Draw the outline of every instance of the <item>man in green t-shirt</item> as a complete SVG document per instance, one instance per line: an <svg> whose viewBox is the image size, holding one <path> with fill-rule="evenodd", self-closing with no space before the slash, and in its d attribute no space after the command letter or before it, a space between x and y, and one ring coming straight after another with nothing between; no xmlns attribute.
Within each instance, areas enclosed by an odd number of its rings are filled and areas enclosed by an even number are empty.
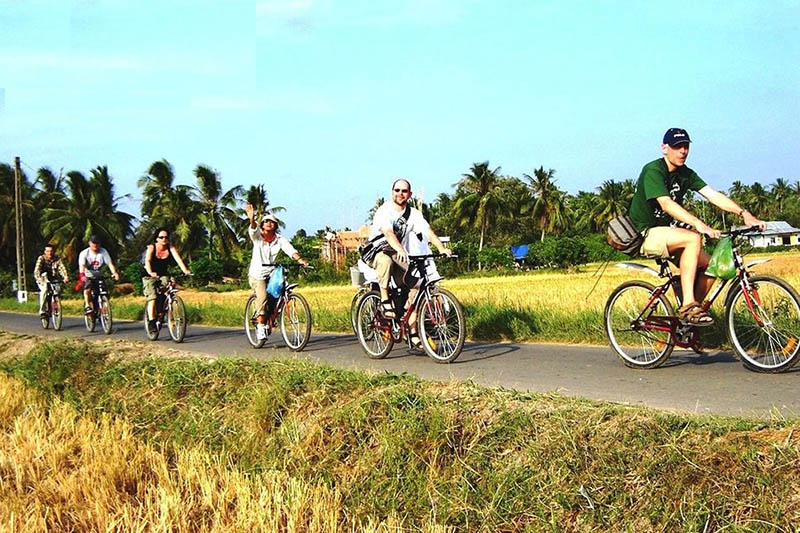
<svg viewBox="0 0 800 533"><path fill-rule="evenodd" d="M671 128L665 133L661 147L663 157L644 166L639 177L628 214L645 237L640 251L644 256L654 258L676 257L681 271L681 285L684 305L679 308L678 316L688 323L701 326L713 324L713 318L697 303L704 298L714 281L712 277L696 271L707 268L710 257L703 249L703 235L718 239L721 232L710 227L683 207L684 197L689 190L698 192L708 201L722 210L740 215L745 225L764 227L763 223L724 194L711 188L691 169L684 165L689 153L690 137L684 129Z"/></svg>

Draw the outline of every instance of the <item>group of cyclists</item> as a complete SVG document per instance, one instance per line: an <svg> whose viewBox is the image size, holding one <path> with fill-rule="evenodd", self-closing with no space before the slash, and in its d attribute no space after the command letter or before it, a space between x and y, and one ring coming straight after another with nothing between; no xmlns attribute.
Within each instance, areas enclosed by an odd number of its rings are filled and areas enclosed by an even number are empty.
<svg viewBox="0 0 800 533"><path fill-rule="evenodd" d="M680 268L679 285L681 304L676 313L676 320L688 327L710 326L714 320L702 302L716 279L705 272L711 258L703 248L703 237L719 238L721 234L683 207L687 191L695 191L721 210L738 215L746 226L763 229L766 224L724 194L710 187L686 163L691 141L685 129L671 128L664 134L661 145L661 157L645 165L639 176L628 214L641 241L639 255L661 261L671 261ZM420 211L408 205L413 191L408 179L397 179L391 185L389 199L375 212L368 240L361 248L360 267L372 272L375 298L372 314L354 298L352 316L354 329L358 330L354 311L363 307L374 328L356 332L363 344L383 339L397 342L396 330L402 329L411 348L422 349L418 313L409 311L418 301L416 291L421 288L419 266L413 258L431 257L429 244L433 244L442 256L453 256ZM278 232L278 220L272 213L262 213L257 225L254 207L248 203L245 208L249 223L248 234L253 246L248 276L255 304L253 317L245 317L245 327L252 326L255 332L254 346L262 344L273 328L279 298L268 291L270 280L276 270L275 258L282 252L304 266L309 266L289 241ZM156 327L156 300L160 284L167 278L170 267L177 266L187 275L191 274L177 249L171 245L169 229L160 227L143 254L144 276L142 280L146 299L146 322L149 328ZM113 260L94 235L78 258L79 284L84 286L85 313L93 313L91 293L106 266L115 279L119 278ZM67 270L55 254L53 245L48 244L37 261L34 274L40 289L40 313L44 315L48 287L47 278L59 276L68 281ZM396 287L403 287L403 300L398 307ZM409 256L412 249L424 255ZM464 340L462 331L458 351ZM427 306L433 301L428 293ZM431 328L448 326L430 324Z"/></svg>

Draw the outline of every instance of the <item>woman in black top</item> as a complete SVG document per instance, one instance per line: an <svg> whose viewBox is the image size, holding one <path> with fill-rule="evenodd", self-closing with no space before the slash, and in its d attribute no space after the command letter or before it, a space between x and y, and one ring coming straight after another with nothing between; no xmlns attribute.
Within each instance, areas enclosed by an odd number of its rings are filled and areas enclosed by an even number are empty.
<svg viewBox="0 0 800 533"><path fill-rule="evenodd" d="M146 310L149 326L154 329L155 302L161 278L168 278L168 270L170 266L177 265L186 274L190 276L191 272L185 265L177 249L170 245L170 234L167 228L161 227L154 234L153 243L148 245L145 254L144 267L147 275L142 278L144 292L146 299Z"/></svg>

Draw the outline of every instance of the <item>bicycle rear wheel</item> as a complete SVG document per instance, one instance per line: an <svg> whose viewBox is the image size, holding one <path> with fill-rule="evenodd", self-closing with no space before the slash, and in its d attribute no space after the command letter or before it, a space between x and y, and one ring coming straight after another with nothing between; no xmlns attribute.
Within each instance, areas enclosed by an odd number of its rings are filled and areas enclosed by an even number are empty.
<svg viewBox="0 0 800 533"><path fill-rule="evenodd" d="M466 331L464 313L461 305L455 296L450 292L440 287L431 291L430 297L424 298L421 303L418 316L419 332L422 345L428 356L438 363L448 363L454 361L461 353L465 339Z"/></svg>
<svg viewBox="0 0 800 533"><path fill-rule="evenodd" d="M62 310L60 299L57 295L51 298L51 305L50 312L53 325L55 330L60 331L62 327L62 323L63 319Z"/></svg>
<svg viewBox="0 0 800 533"><path fill-rule="evenodd" d="M387 329L379 327L379 309L381 300L379 291L370 291L362 298L357 310L357 335L362 348L369 357L375 359L381 359L386 357L392 349L394 342L390 333Z"/></svg>
<svg viewBox="0 0 800 533"><path fill-rule="evenodd" d="M651 302L652 295L656 288L647 282L637 280L624 283L614 290L607 301L604 313L605 328L610 345L615 354L629 367L646 369L658 367L668 359L674 348L674 344L671 331L664 331L645 326L645 320L650 317L659 316L674 316L672 305L663 294Z"/></svg>
<svg viewBox="0 0 800 533"><path fill-rule="evenodd" d="M301 351L307 344L309 340L312 326L312 316L309 304L303 296L299 294L291 294L288 297L280 313L280 327L282 336L284 341L291 351Z"/></svg>
<svg viewBox="0 0 800 533"><path fill-rule="evenodd" d="M112 332L113 322L112 313L110 304L109 300L107 296L103 295L98 300L100 307L100 319L103 330L106 334L110 334Z"/></svg>
<svg viewBox="0 0 800 533"><path fill-rule="evenodd" d="M168 312L168 329L173 340L177 343L181 343L184 338L187 326L185 304L179 296L174 296L170 305Z"/></svg>
<svg viewBox="0 0 800 533"><path fill-rule="evenodd" d="M246 336L250 344L255 348L262 348L267 339L258 339L256 334L257 320L256 297L251 295L246 304L244 314L244 325Z"/></svg>
<svg viewBox="0 0 800 533"><path fill-rule="evenodd" d="M726 321L729 340L736 354L747 368L754 371L770 373L782 372L791 369L800 359L800 298L792 286L781 279L770 276L757 276L750 278L751 288L745 294L740 283L731 291L726 308Z"/></svg>

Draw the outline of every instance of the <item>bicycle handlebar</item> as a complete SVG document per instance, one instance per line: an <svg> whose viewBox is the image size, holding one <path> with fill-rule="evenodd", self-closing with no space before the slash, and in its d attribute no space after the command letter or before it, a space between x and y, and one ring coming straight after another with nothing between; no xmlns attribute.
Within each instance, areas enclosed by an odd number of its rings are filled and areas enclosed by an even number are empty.
<svg viewBox="0 0 800 533"><path fill-rule="evenodd" d="M738 229L739 230L733 230L726 232L721 233L721 237L736 237L741 235L752 234L760 233L762 230L756 226L750 226L750 227Z"/></svg>
<svg viewBox="0 0 800 533"><path fill-rule="evenodd" d="M297 267L312 270L314 269L313 265L305 265L301 263L285 263L287 264L279 263L262 263L262 267L276 266L274 267L280 266L287 267Z"/></svg>

